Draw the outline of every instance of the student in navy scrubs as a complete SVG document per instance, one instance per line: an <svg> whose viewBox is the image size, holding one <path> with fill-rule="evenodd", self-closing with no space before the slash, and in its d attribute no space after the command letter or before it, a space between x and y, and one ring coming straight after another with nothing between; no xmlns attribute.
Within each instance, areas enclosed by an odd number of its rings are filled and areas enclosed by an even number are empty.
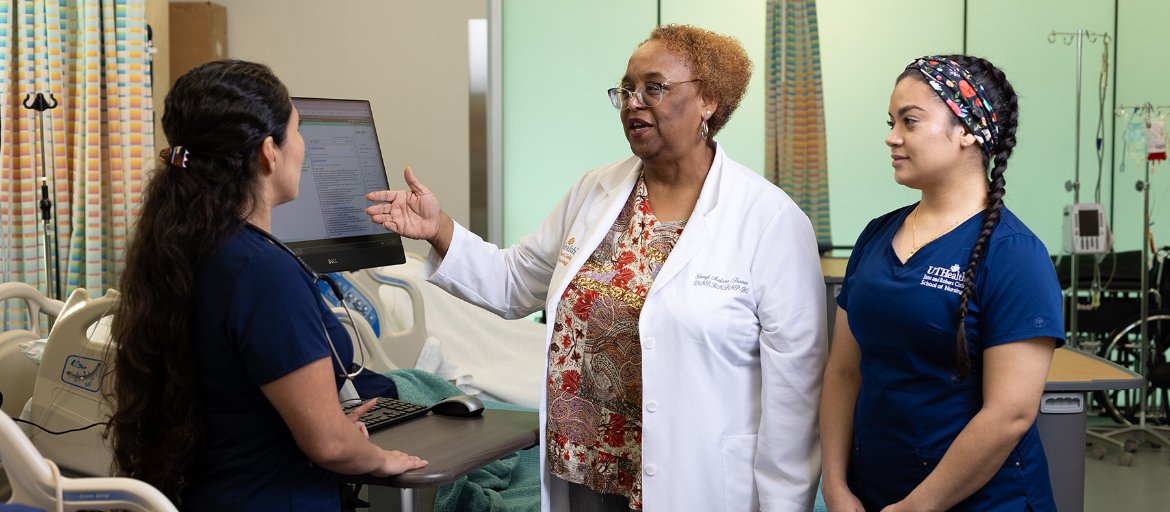
<svg viewBox="0 0 1170 512"><path fill-rule="evenodd" d="M1061 292L1047 251L1041 241L1004 205L1005 171L1015 145L1018 118L1017 97L1002 71L984 59L958 55L924 57L913 61L897 79L889 104L889 145L896 183L921 191L920 201L872 220L859 237L849 260L841 292L820 409L823 461L823 493L830 511L1055 511L1047 465L1035 421L1054 347L1063 343Z"/></svg>
<svg viewBox="0 0 1170 512"><path fill-rule="evenodd" d="M171 144L145 189L144 200L119 285L122 293L113 317L114 409L108 426L118 472L153 484L185 510L341 510L339 474L394 475L427 464L419 458L373 445L358 417L373 401L346 417L339 404L338 392L352 363L352 342L320 296L315 283L294 257L268 234L272 208L297 197L305 144L298 131L299 117L283 84L263 65L238 61L218 61L195 68L179 78L166 98L163 126Z"/></svg>

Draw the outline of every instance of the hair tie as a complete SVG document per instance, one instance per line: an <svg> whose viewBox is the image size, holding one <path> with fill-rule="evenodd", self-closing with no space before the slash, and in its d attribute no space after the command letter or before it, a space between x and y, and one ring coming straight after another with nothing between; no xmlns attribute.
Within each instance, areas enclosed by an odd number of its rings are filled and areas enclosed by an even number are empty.
<svg viewBox="0 0 1170 512"><path fill-rule="evenodd" d="M993 156L1000 139L1000 131L993 105L988 101L984 88L974 80L973 75L954 60L940 56L923 56L912 62L906 69L916 68L923 74L931 87L944 101L958 119L963 123L979 142L982 149L987 156Z"/></svg>
<svg viewBox="0 0 1170 512"><path fill-rule="evenodd" d="M188 167L188 163L189 151L184 147L176 144L176 146L165 148L160 153L160 157L163 163L170 166L185 169Z"/></svg>

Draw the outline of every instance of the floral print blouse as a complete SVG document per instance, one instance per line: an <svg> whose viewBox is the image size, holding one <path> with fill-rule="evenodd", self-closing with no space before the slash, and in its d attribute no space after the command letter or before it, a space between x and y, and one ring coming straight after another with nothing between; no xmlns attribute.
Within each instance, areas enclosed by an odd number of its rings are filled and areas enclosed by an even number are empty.
<svg viewBox="0 0 1170 512"><path fill-rule="evenodd" d="M583 484L597 492L628 496L631 508L641 510L641 417L642 395L639 314L652 283L684 229L686 221L661 222L655 216L648 198L644 178L640 176L632 194L605 238L570 282L557 308L548 362L546 447L548 468L553 475L570 482Z"/></svg>

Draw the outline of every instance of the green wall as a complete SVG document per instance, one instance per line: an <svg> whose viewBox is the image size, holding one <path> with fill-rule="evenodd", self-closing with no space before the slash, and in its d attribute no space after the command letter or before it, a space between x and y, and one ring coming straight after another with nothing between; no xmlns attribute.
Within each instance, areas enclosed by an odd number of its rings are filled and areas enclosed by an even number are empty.
<svg viewBox="0 0 1170 512"><path fill-rule="evenodd" d="M552 2L535 0L509 0L503 4L504 244L510 244L536 228L576 179L587 170L631 155L618 118L604 91L616 85L625 70L629 56L657 24L660 6L657 0L601 0L585 3ZM762 174L764 158L764 41L766 3L762 1L711 2L696 0L662 0L661 23L690 23L739 38L755 65L752 81L738 111L717 138L733 158Z"/></svg>
<svg viewBox="0 0 1170 512"><path fill-rule="evenodd" d="M1062 207L1074 200L1063 184L1074 177L1076 47L1048 41L1048 33L1082 30L1113 33L1117 56L1111 55L1105 119L1105 154L1101 199L1111 211L1118 248L1138 249L1141 232L1141 197L1133 188L1143 169L1140 161L1131 158L1124 174L1119 174L1123 122L1114 136L1114 84L1117 104L1150 103L1170 106L1170 30L1170 3L1163 0L993 0L970 1L888 0L880 2L818 1L824 85L834 243L849 246L870 218L917 199L917 192L894 184L885 144L888 97L900 68L920 54L964 51L985 57L1004 69L1020 95L1021 119L1017 148L1007 172L1007 203L1043 240L1053 253L1061 250ZM662 23L691 23L740 38L756 66L742 106L718 138L733 158L762 173L764 158L765 1L603 0L583 4L529 0L509 0L503 5L504 85L504 243L509 244L535 228L581 172L629 154L619 123L603 92L622 74L629 55L655 24L660 12ZM1080 174L1082 203L1093 201L1098 170L1094 139L1098 120L1097 91L1103 46L1086 40L1083 45ZM1163 165L1153 173L1153 202L1170 200L1170 180ZM1170 221L1154 223L1155 241L1170 244ZM1170 218L1164 206L1153 217Z"/></svg>
<svg viewBox="0 0 1170 512"><path fill-rule="evenodd" d="M893 180L889 149L884 142L889 130L887 125L889 100L896 77L913 58L928 53L959 52L962 48L962 3L925 0L899 0L878 2L821 1L817 3L821 46L833 244L852 245L869 220L883 213L917 200L917 192L897 185ZM933 13L933 21L924 22L918 13Z"/></svg>
<svg viewBox="0 0 1170 512"><path fill-rule="evenodd" d="M541 0L507 0L503 5L503 189L504 245L509 245L536 228L580 175L587 170L630 155L617 112L610 103L605 91L616 85L625 71L630 54L656 24L657 2L648 0L625 1L603 0L588 2L552 2Z"/></svg>

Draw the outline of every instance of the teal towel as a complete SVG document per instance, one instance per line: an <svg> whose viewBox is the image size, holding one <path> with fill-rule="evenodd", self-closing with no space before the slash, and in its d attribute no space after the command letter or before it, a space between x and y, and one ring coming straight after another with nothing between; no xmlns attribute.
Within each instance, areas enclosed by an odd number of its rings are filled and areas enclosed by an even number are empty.
<svg viewBox="0 0 1170 512"><path fill-rule="evenodd" d="M523 512L538 512L540 508L540 493L539 452L537 446L510 455L487 465L482 468L451 484L441 487L435 495L435 512L460 511Z"/></svg>
<svg viewBox="0 0 1170 512"><path fill-rule="evenodd" d="M813 512L827 512L828 510L819 486L818 487Z"/></svg>
<svg viewBox="0 0 1170 512"><path fill-rule="evenodd" d="M537 446L511 454L491 463L450 484L440 487L436 494L434 511L438 512L473 511L498 512L538 512L540 508L540 491L539 452ZM400 400L431 405L445 398L463 393L457 387L433 374L415 369L398 369L387 374L397 385ZM533 411L533 409L498 402L486 401L485 407L493 409Z"/></svg>
<svg viewBox="0 0 1170 512"><path fill-rule="evenodd" d="M432 405L445 398L463 393L451 383L431 373L416 369L398 369L385 374L394 381L398 389L400 400L427 405Z"/></svg>

